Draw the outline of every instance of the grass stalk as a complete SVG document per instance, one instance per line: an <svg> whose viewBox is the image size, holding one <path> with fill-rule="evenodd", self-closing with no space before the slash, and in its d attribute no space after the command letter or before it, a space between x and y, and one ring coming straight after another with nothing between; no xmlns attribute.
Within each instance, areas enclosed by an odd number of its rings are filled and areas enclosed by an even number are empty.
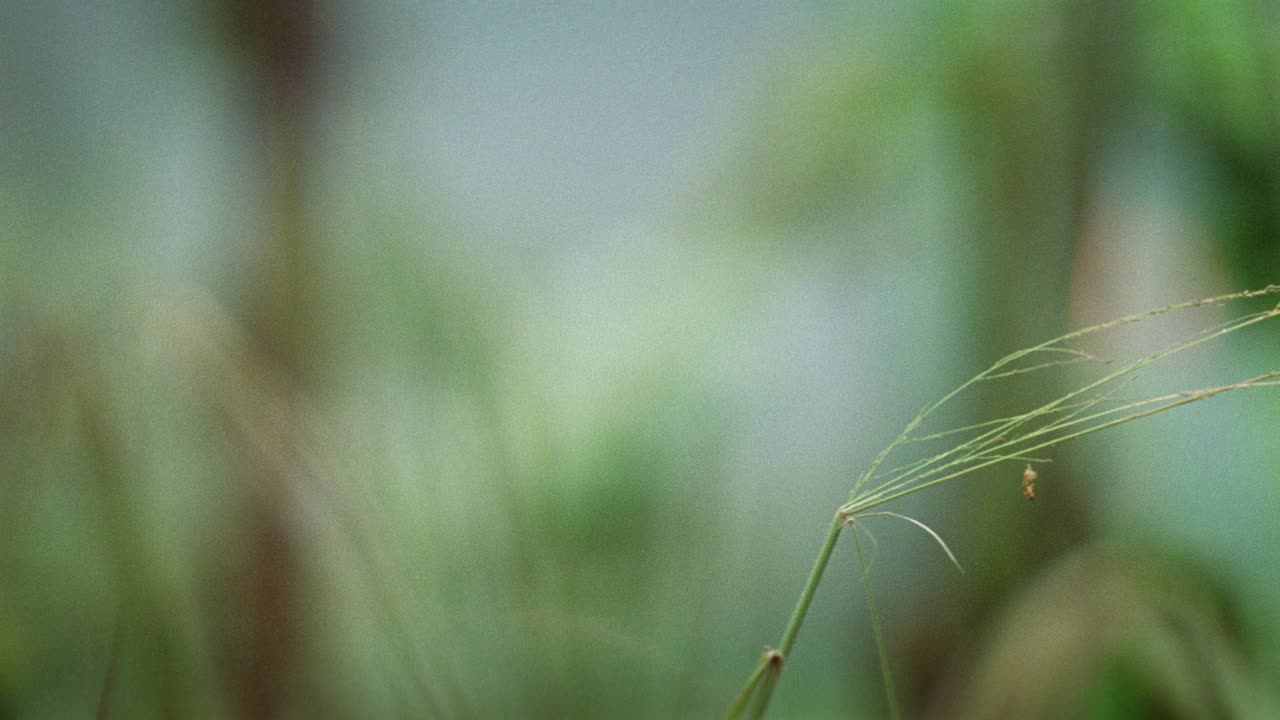
<svg viewBox="0 0 1280 720"><path fill-rule="evenodd" d="M751 678L739 694L725 720L738 717L749 700L752 692L759 686L760 690L751 718L762 718L770 702L785 660L794 644L841 533L847 522L847 515L837 512L833 518L829 529L779 643L777 650L767 649Z"/></svg>
<svg viewBox="0 0 1280 720"><path fill-rule="evenodd" d="M973 460L979 454L991 456L994 450L1010 447L1032 435L1019 436L1013 440L1006 440L1007 435L1033 420L1057 411L1068 401L1113 382L1174 354L1280 315L1280 305L1269 311L1247 315L1209 333L1202 334L1140 359L1024 414L1012 417L978 436L924 461L909 466L910 470L865 493L854 493L845 507L860 511L903 496L899 491L915 483L918 490L938 483L931 481L924 484L924 479ZM1023 453L1050 446L1089 433L1080 432L1049 443L1022 448ZM968 387L992 370L1004 366L999 362L960 387ZM973 465L968 470L975 470L1013 457L1005 456L990 462ZM1154 411L1129 415L1125 422L1154 414ZM1222 387L1229 390L1246 387L1250 380ZM942 479L953 479L969 472L945 474ZM904 443L905 433L891 444L892 448ZM912 429L919 424L922 416L918 416L907 426ZM1156 412L1188 403L1179 401L1162 408ZM929 408L924 415L940 406L940 401ZM1189 400L1207 399L1218 392ZM1079 336L1084 330L1061 337ZM1102 429L1121 423L1109 423L1097 429ZM1006 357L1020 356L1021 350ZM936 464L930 471L923 469ZM1269 286L1279 291L1280 286ZM954 390L947 398L955 396Z"/></svg>
<svg viewBox="0 0 1280 720"><path fill-rule="evenodd" d="M1180 399L1140 412L1133 413L1071 433L1055 437L1043 442L1019 449L1017 454L996 455L987 460L935 479L906 487L886 495L869 497L842 506L841 511L850 514L861 514L870 509L994 465L1016 459L1021 454L1051 447L1097 432L1198 401L1204 400L1228 391L1247 388L1274 387L1280 383L1269 379L1280 377L1280 372L1272 372L1246 381L1189 393L1180 393L1173 396ZM1137 402L1133 405L1150 404L1149 400Z"/></svg>
<svg viewBox="0 0 1280 720"><path fill-rule="evenodd" d="M736 720L740 718L760 684L769 665L771 648L766 648L752 673L734 701L729 711L724 715L724 720Z"/></svg>
<svg viewBox="0 0 1280 720"><path fill-rule="evenodd" d="M865 588L874 637L876 645L884 688L890 712L890 717L894 720L900 720L901 716L893 681L891 668L888 657L887 646L884 639L882 627L875 600L868 567L866 562L860 540L856 533L852 533L859 565Z"/></svg>
<svg viewBox="0 0 1280 720"><path fill-rule="evenodd" d="M815 561L800 597L793 611L779 644L778 649L784 659L788 657L828 563L842 529L847 524L847 514L837 513L833 518L826 537Z"/></svg>
<svg viewBox="0 0 1280 720"><path fill-rule="evenodd" d="M976 384L1078 363L1099 362L1096 358L1064 344L1079 338L1184 309L1225 304L1232 301L1280 293L1279 285L1160 307L1075 331L1007 355L936 401L923 407L855 482L846 503L838 508L776 650L766 649L725 719L739 718L755 696L751 717L764 717L785 661L789 656L842 529L856 518L872 515L892 516L912 522L930 535L959 567L945 542L923 522L891 512L867 513L871 509L997 464L1015 461L1045 462L1030 454L1100 431L1235 390L1280 386L1280 371L1268 372L1243 381L1127 402L1115 399L1115 391L1105 387L1124 379L1131 380L1136 372L1168 357L1280 315L1280 303L1269 310L1241 316L1209 328L1196 335L1138 359L1024 413L924 435L912 436L935 410ZM854 543L866 590L876 644L891 716L898 719L900 712L894 691L887 650L861 543L855 531ZM877 485L877 470L896 450L910 444L973 433L978 433L942 452L899 466ZM1013 365L1027 356L1055 354L1069 357L1021 367Z"/></svg>
<svg viewBox="0 0 1280 720"><path fill-rule="evenodd" d="M751 714L751 720L761 720L764 716L781 674L783 663L783 656L777 650L766 650L765 672L763 676L762 689Z"/></svg>

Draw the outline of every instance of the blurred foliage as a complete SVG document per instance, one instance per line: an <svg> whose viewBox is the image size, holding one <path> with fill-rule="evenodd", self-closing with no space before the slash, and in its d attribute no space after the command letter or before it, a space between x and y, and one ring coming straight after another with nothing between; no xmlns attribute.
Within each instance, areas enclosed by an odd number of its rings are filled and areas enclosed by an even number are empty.
<svg viewBox="0 0 1280 720"><path fill-rule="evenodd" d="M1280 265L1280 14L1266 2L1188 0L1159 4L1048 1L722 7L611 5L595 8L273 2L4 6L0 11L0 221L0 717L708 717L722 713L762 645L776 640L831 513L871 455L924 403L1016 347L1144 307L1277 281ZM957 578L929 543L908 529L879 529L874 574L908 712L940 717L1267 717L1280 684L1277 397L1261 395L1209 404L1055 454L1028 509L1011 470L911 499L904 508L940 529L970 572ZM776 717L878 717L884 713L865 608L843 546L783 675ZM1274 330L1246 335L1150 381L1157 387L1204 385L1273 362L1280 345ZM957 425L992 417L1054 385L1026 383L960 407Z"/></svg>
<svg viewBox="0 0 1280 720"><path fill-rule="evenodd" d="M935 698L934 717L1266 717L1277 712L1276 699L1234 646L1236 642L1215 609L1214 583L1173 570L1144 549L1088 547L1062 557L1043 576L1016 596L997 624L989 647L961 661L966 679Z"/></svg>

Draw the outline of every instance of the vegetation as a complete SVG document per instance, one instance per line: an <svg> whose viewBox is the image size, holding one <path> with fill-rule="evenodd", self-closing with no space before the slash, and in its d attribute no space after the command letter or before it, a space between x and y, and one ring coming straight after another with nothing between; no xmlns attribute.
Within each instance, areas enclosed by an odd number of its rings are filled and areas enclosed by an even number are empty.
<svg viewBox="0 0 1280 720"><path fill-rule="evenodd" d="M839 507L777 648L767 647L725 718L740 718L755 698L751 718L763 717L843 528L863 529L861 520L871 517L892 517L911 523L927 533L959 569L956 557L937 533L919 520L893 512L873 510L881 505L998 464L1014 462L1044 463L1050 460L1031 455L1074 439L1232 391L1280 386L1280 371L1272 371L1232 383L1136 400L1124 399L1115 386L1149 366L1197 346L1279 316L1280 305L1235 318L1161 350L1117 366L1111 361L1103 361L1073 346L1075 342L1092 335L1173 312L1280 293L1280 284L1168 306L1078 330L1007 355L934 403L927 405L877 457L854 485L847 503ZM1085 363L1103 367L1101 376L1021 414L930 434L918 434L927 419L950 400L977 383ZM855 550L864 583L891 716L900 717L887 652L862 546L855 532ZM880 473L881 465L905 445L958 437L965 439L946 450ZM1036 475L1028 464L1024 488Z"/></svg>
<svg viewBox="0 0 1280 720"><path fill-rule="evenodd" d="M291 0L119 3L0 3L0 720L69 718L707 718L725 713L816 720L902 716L955 719L1280 717L1280 444L1274 440L1280 393L1268 392L1280 347L1271 310L1280 269L1280 19L1267 3L1240 0L845 3L442 3ZM1059 337L1131 311L1235 288L1264 288Z"/></svg>

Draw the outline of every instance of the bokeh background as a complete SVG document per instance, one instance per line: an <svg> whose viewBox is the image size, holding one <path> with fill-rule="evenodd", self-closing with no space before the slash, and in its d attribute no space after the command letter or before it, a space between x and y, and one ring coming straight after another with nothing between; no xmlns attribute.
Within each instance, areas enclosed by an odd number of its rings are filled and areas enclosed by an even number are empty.
<svg viewBox="0 0 1280 720"><path fill-rule="evenodd" d="M1146 307L1269 284L1280 278L1280 8L1265 0L717 3L366 3L308 0L75 3L0 4L0 717L487 718L695 718L722 714L765 644L776 642L834 509L872 457L920 407L1015 348ZM1280 395L1266 391L1216 399L1054 451L1033 505L1021 499L1018 467L996 468L900 504L946 536L967 572L959 575L926 537L904 525L877 524L873 571L903 706L911 717L1274 717L1280 683ZM771 717L882 717L886 710L853 552L842 542L784 674ZM1234 380L1275 368L1280 336L1269 324L1181 357L1143 379L1161 393ZM956 425L1000 416L1071 379L1047 375L1042 382L960 399ZM1216 323L1243 307L1200 311L1090 349L1122 356Z"/></svg>

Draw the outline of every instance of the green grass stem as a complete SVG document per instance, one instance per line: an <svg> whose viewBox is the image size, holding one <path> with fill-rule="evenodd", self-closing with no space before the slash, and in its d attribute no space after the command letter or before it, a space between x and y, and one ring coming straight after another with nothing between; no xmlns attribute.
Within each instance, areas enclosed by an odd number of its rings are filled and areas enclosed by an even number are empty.
<svg viewBox="0 0 1280 720"><path fill-rule="evenodd" d="M877 649L882 678L890 713L890 717L894 720L900 720L901 714L894 685L887 649L883 634L882 627L875 600L867 563L866 563L860 540L855 532L853 533L855 548L867 597L869 611L872 623L873 633Z"/></svg>
<svg viewBox="0 0 1280 720"><path fill-rule="evenodd" d="M887 511L867 512L882 505L997 464L1009 462L1049 462L1031 454L1126 423L1235 390L1279 386L1280 371L1269 372L1242 381L1132 401L1121 401L1108 385L1133 378L1138 371L1178 353L1280 315L1280 306L1228 320L1154 353L1142 357L1027 412L919 436L912 435L934 411L977 383L1087 362L1111 365L1064 344L1082 337L1184 309L1225 304L1232 301L1280 293L1280 285L1270 285L1262 289L1234 293L1162 307L1084 328L1006 355L935 402L923 407L855 482L846 503L837 510L776 650L767 649L733 703L725 720L738 719L750 704L753 719L764 715L843 528L856 518L879 515L901 518L921 527L941 546L955 565L960 565L940 536L919 520ZM866 590L876 644L891 716L900 716L880 620L861 543L855 531L854 542ZM977 434L940 453L910 462L880 476L875 473L894 451L907 444L935 440L973 432ZM1056 353L1070 357L1022 367L1013 364L1033 354Z"/></svg>

